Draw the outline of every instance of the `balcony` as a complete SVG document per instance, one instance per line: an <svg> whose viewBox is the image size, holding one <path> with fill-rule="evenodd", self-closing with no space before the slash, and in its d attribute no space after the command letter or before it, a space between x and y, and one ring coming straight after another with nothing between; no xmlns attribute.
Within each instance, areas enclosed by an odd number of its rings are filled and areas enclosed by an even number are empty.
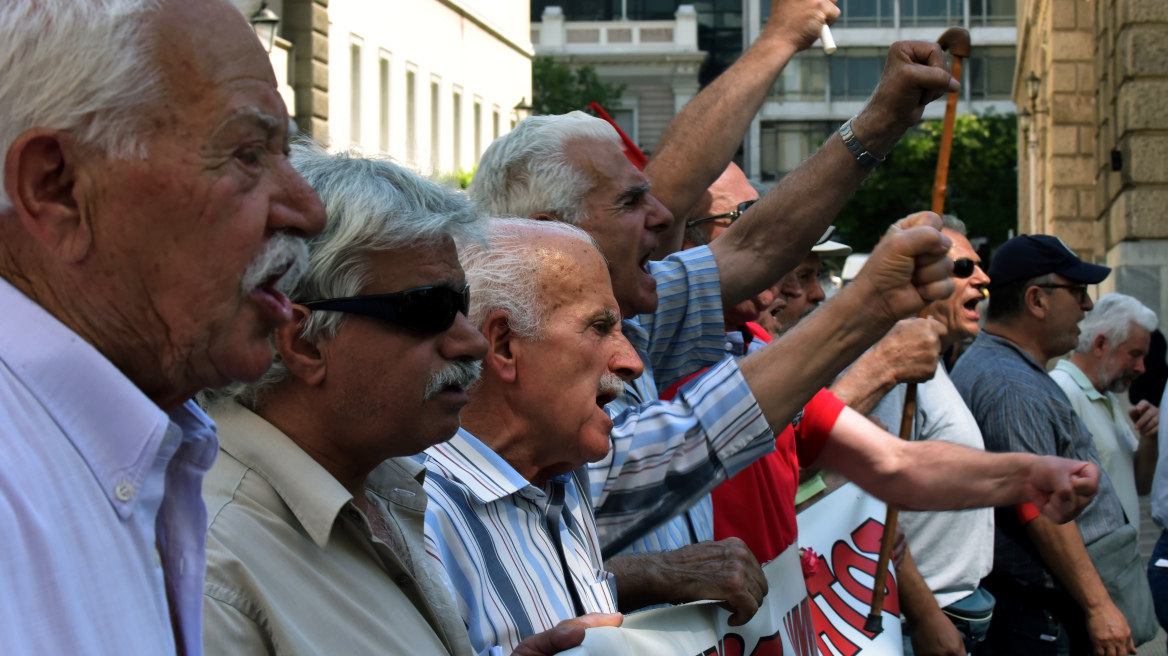
<svg viewBox="0 0 1168 656"><path fill-rule="evenodd" d="M532 42L538 55L575 54L625 54L698 53L697 14L692 5L680 5L675 15L675 20L637 21L566 21L560 7L552 6L545 8L539 23L533 23L531 29Z"/></svg>

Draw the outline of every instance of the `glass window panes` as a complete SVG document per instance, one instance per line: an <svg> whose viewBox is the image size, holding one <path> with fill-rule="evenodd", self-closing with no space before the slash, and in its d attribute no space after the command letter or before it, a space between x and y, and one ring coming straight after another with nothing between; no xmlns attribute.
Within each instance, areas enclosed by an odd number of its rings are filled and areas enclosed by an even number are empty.
<svg viewBox="0 0 1168 656"><path fill-rule="evenodd" d="M761 178L765 181L776 181L795 168L818 148L840 126L838 122L819 121L811 122L779 121L763 121L760 126L760 158Z"/></svg>
<svg viewBox="0 0 1168 656"><path fill-rule="evenodd" d="M786 66L773 87L770 94L773 99L781 101L807 101L820 102L826 100L828 72L828 57L819 49L811 49L797 54Z"/></svg>
<svg viewBox="0 0 1168 656"><path fill-rule="evenodd" d="M893 3L897 0L841 0L838 4L841 11L841 15L836 24L841 27L890 27L894 25L894 14Z"/></svg>
<svg viewBox="0 0 1168 656"><path fill-rule="evenodd" d="M1013 81L1016 57L1015 47L991 47L971 49L971 56L965 64L964 82L969 88L969 96L971 100L1010 99L1012 95Z"/></svg>
<svg viewBox="0 0 1168 656"><path fill-rule="evenodd" d="M962 25L964 21L964 0L902 0L901 11L901 25L905 27Z"/></svg>
<svg viewBox="0 0 1168 656"><path fill-rule="evenodd" d="M989 26L1016 25L1016 0L970 0L970 20L972 26Z"/></svg>
<svg viewBox="0 0 1168 656"><path fill-rule="evenodd" d="M880 79L886 59L885 55L877 50L861 48L839 50L830 59L831 101L852 100L864 100L872 93Z"/></svg>

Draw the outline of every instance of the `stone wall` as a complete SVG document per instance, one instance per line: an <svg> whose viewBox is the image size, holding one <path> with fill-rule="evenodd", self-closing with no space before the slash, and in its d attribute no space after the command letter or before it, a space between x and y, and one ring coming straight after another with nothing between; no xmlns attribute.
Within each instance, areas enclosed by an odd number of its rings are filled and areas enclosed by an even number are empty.
<svg viewBox="0 0 1168 656"><path fill-rule="evenodd" d="M291 83L295 93L295 107L290 109L296 119L301 132L322 143L328 143L328 33L329 29L328 0L284 0L285 12L283 34L293 45L294 58Z"/></svg>
<svg viewBox="0 0 1168 656"><path fill-rule="evenodd" d="M1164 0L1032 0L1018 3L1019 58L1013 99L1019 107L1031 107L1026 80L1032 71L1042 79L1030 136L1019 130L1019 232L1055 234L1085 259L1110 265L1117 271L1097 289L1099 293L1118 291L1134 295L1162 316L1168 311L1168 3ZM1031 175L1036 187L1033 211L1030 202ZM1037 148L1033 167L1028 159L1030 147Z"/></svg>

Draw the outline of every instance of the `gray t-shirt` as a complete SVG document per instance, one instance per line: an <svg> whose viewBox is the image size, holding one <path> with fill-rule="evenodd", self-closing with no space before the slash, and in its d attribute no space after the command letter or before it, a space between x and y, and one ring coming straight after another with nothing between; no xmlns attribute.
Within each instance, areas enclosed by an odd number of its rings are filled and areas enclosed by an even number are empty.
<svg viewBox="0 0 1168 656"><path fill-rule="evenodd" d="M972 594L982 579L990 573L993 565L994 530L994 512L991 507L959 511L941 512L901 512L899 516L917 568L942 609ZM918 385L916 417L912 439L943 441L984 451L982 436L975 420L949 378L943 365L939 364L933 380ZM893 434L899 434L905 391L903 383L892 390L875 409L875 413Z"/></svg>

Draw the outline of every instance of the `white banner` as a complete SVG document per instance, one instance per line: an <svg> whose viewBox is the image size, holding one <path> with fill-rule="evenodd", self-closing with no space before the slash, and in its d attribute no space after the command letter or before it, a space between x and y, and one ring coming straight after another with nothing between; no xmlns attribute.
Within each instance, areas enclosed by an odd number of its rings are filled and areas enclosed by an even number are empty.
<svg viewBox="0 0 1168 656"><path fill-rule="evenodd" d="M605 627L588 630L583 645L563 653L567 656L823 656L902 656L899 614L894 582L890 580L884 607L884 632L875 637L862 632L872 594L873 578L885 511L885 505L848 483L798 515L799 547L808 548L820 556L818 565L805 574L798 547L792 546L764 567L770 589L762 607L751 621L740 627L728 626L729 613L710 601L630 614L621 628Z"/></svg>

